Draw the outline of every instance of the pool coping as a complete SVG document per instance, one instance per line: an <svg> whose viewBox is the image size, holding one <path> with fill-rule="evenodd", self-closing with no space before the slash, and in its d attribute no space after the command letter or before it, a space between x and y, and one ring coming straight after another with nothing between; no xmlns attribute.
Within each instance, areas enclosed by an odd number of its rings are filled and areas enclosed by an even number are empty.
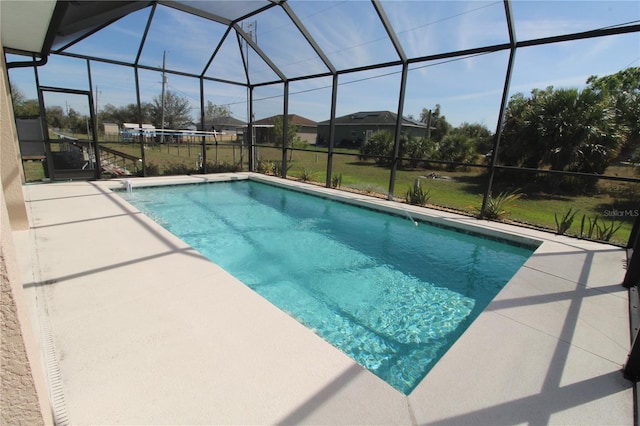
<svg viewBox="0 0 640 426"><path fill-rule="evenodd" d="M122 422L232 423L415 424L597 423L628 424L633 422L632 384L622 378L621 367L629 350L628 295L623 286L625 250L610 246L380 199L257 174L229 174L129 179L133 187L253 179L393 213L407 211L417 219L465 229L502 239L507 231L517 243L540 244L531 258L408 397L401 394L252 292L242 290L243 285L210 262L203 262L195 252L185 257L190 248L123 201L116 201L109 190L124 188L123 180L63 183L24 187L33 229L16 233L31 262L25 260L26 291L42 308L31 314L50 322L71 422L113 423ZM194 268L193 286L200 291L213 292L196 281L198 274L213 276L231 287L214 291L241 299L233 306L240 310L245 302L262 315L260 322L239 318L249 330L274 320L278 330L264 329L266 341L257 346L266 357L283 352L297 355L295 361L270 360L280 371L258 372L250 370L237 380L243 385L207 399L216 409L195 408L178 393L170 394L171 386L144 369L139 376L157 386L158 391L146 391L174 409L171 413L152 403L153 410L141 407L150 401L143 395L138 401L122 400L133 392L117 386L129 382L120 375L104 388L119 389L123 395L104 397L104 406L86 407L87 398L97 391L80 391L98 378L105 380L114 366L132 368L108 359L97 365L85 348L87 341L100 345L89 329L80 332L75 321L80 317L97 321L91 307L134 316L131 306L121 311L121 303L106 282L116 275L106 259L85 259L100 274L91 274L102 303L93 302L82 272L88 265L62 265L58 250L72 251L93 222L104 224L110 233L145 232L173 250L161 263L153 262L153 256L132 266L121 259L117 267L153 268L140 274L174 277L172 270L185 262ZM222 370L185 367L184 375L197 389L199 373L232 387L237 383ZM84 208L93 219L64 220L63 209ZM153 297L155 318L161 318L164 305L172 300ZM162 335L168 332L147 323L162 339L180 339L179 334ZM113 241L105 236L104 246L97 249L106 258L112 249ZM179 314L189 318L200 311L177 304ZM247 355L223 350L220 355L246 361ZM198 356L214 348L197 341ZM141 368L140 359L130 353L124 358ZM139 284L144 294L155 291L151 285ZM259 390L273 389L274 394L266 398ZM117 320L112 326L92 321L106 328L123 326ZM171 371L163 357L157 366ZM286 349L270 347L270 342L280 342ZM80 235L68 232L70 228L83 229ZM185 383L173 384L184 393ZM123 344L116 339L107 341L114 346ZM198 323L199 333L210 329ZM166 291L172 291L170 284L161 284ZM58 227L66 228L64 234L56 233ZM219 321L238 313L228 312ZM235 345L253 345L233 340ZM66 242L55 241L63 234ZM92 365L96 373L85 371ZM316 368L304 367L308 361Z"/></svg>

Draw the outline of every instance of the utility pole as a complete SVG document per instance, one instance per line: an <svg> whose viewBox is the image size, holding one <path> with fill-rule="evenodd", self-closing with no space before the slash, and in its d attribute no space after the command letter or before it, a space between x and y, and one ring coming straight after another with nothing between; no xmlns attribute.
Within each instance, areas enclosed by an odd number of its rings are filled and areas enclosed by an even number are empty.
<svg viewBox="0 0 640 426"><path fill-rule="evenodd" d="M161 108L162 108L161 113L161 144L165 143L164 142L165 112L165 88L167 81L165 72L166 64L166 49L163 53L162 81Z"/></svg>
<svg viewBox="0 0 640 426"><path fill-rule="evenodd" d="M95 112L96 118L97 118L99 110L98 101L98 94L100 93L98 89L98 87L96 84L95 91Z"/></svg>

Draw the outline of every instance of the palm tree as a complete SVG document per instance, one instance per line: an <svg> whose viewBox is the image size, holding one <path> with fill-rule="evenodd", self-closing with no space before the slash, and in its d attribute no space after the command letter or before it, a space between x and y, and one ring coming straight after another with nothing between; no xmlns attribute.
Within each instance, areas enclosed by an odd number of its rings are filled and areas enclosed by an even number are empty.
<svg viewBox="0 0 640 426"><path fill-rule="evenodd" d="M617 154L622 141L622 134L620 126L616 124L614 106L606 98L602 99L594 90L586 89L579 91L575 89L559 89L549 96L541 106L540 114L543 118L540 133L549 146L548 157L548 162L553 170L561 170L602 174L611 161Z"/></svg>

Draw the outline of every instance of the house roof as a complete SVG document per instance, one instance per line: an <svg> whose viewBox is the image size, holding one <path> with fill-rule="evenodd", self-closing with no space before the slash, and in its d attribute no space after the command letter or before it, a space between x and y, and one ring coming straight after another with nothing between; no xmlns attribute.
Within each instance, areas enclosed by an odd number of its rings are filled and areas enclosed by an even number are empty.
<svg viewBox="0 0 640 426"><path fill-rule="evenodd" d="M296 114L289 114L288 116L289 124L307 126L317 126L318 123L314 121ZM258 120L254 123L257 125L270 125L274 124L274 119L279 118L281 119L283 116L281 113L280 115L276 115Z"/></svg>
<svg viewBox="0 0 640 426"><path fill-rule="evenodd" d="M134 128L151 129L155 129L155 126L151 124L141 124L141 125L137 123L122 123L123 128Z"/></svg>
<svg viewBox="0 0 640 426"><path fill-rule="evenodd" d="M246 122L233 117L217 117L213 119L206 121L204 126L204 130L209 130L212 126L217 127L241 127L246 126Z"/></svg>
<svg viewBox="0 0 640 426"><path fill-rule="evenodd" d="M397 118L397 114L390 111L362 111L335 118L335 125L378 125L395 126ZM415 120L404 117L402 119L402 126L409 127L426 127L426 124ZM317 124L321 125L329 125L330 121L326 120Z"/></svg>

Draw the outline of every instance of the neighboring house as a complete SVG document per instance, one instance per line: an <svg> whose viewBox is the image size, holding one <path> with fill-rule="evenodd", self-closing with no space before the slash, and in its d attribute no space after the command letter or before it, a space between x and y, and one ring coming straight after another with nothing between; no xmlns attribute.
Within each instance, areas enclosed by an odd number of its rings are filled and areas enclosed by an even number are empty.
<svg viewBox="0 0 640 426"><path fill-rule="evenodd" d="M154 125L150 124L144 124L140 125L137 123L123 123L121 132L122 134L122 140L126 142L130 142L136 140L136 136L142 134L145 142L152 142L156 135L156 129Z"/></svg>
<svg viewBox="0 0 640 426"><path fill-rule="evenodd" d="M204 127L198 130L207 131L212 131L214 128L216 132L223 133L219 136L218 140L227 142L236 140L236 135L239 131L241 134L246 126L246 123L233 117L217 117L213 119L206 121Z"/></svg>
<svg viewBox="0 0 640 426"><path fill-rule="evenodd" d="M335 132L334 145L345 147L358 147L376 132L385 130L395 134L397 114L389 111L366 111L351 114L335 118ZM425 137L427 124L406 118L402 118L402 133L406 135L412 135L416 137ZM328 145L329 139L330 121L326 120L318 123L318 144L324 145Z"/></svg>
<svg viewBox="0 0 640 426"><path fill-rule="evenodd" d="M318 123L314 121L295 114L288 114L288 124L298 126L297 136L304 142L311 144L315 144L316 142ZM275 142L274 127L274 123L276 119L282 120L283 116L282 114L261 119L254 122L255 127L256 143L261 144L270 144Z"/></svg>

